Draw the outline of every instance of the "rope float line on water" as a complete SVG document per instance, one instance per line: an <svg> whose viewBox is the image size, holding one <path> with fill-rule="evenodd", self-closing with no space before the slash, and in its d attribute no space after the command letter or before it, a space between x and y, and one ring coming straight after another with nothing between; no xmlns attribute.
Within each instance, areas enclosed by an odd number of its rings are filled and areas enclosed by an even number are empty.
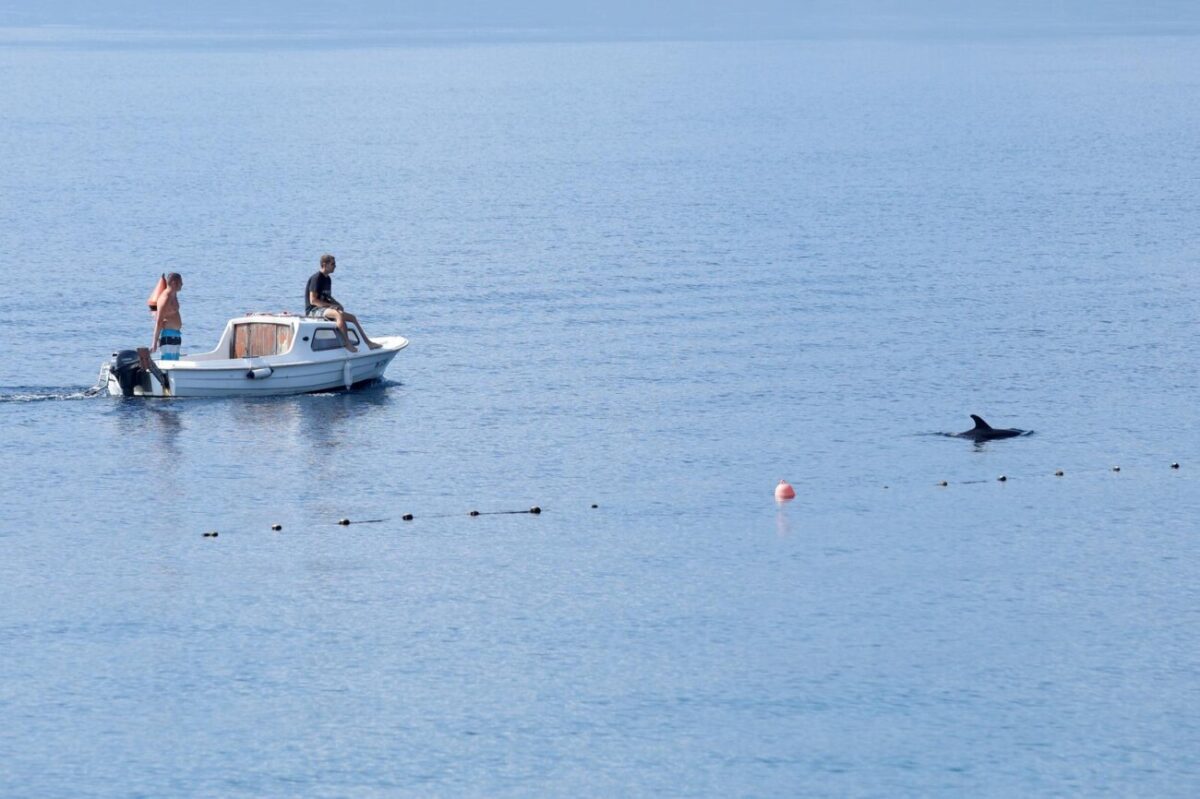
<svg viewBox="0 0 1200 799"><path fill-rule="evenodd" d="M473 509L466 514L472 518L481 516L526 514L531 515L541 515L542 509L536 505L524 510L484 511ZM778 503L786 503L797 497L794 488L782 478L775 488L774 497ZM387 522L388 518L353 520L344 516L335 523L340 526L348 526L352 524L369 524ZM437 519L454 518L461 514L434 514L422 518ZM961 485L982 484L990 481L981 479L960 481L955 484ZM406 522L414 521L415 517L413 513L406 513L399 518ZM214 538L219 536L218 531L208 531L201 535L206 538ZM1112 473L1121 473L1121 465L1112 465L1108 471ZM1176 461L1168 465L1171 470L1181 470L1181 464ZM1055 477L1064 477L1066 472L1060 468L1052 472ZM946 480L936 482L937 487L949 487L952 483ZM1004 483L1010 478L1002 473L994 481ZM276 523L271 525L271 531L282 531L282 524ZM589 505L593 510L599 507L597 503ZM883 489L889 489L890 485L884 485Z"/></svg>
<svg viewBox="0 0 1200 799"><path fill-rule="evenodd" d="M526 514L539 516L543 510L536 505L524 510L488 511L471 510L466 514L472 518L481 516ZM782 478L775 488L774 495L776 501L781 504L793 500L796 496L794 488ZM388 518L353 520L344 516L335 523L340 526L348 526L352 524L369 524L387 522ZM435 519L455 518L461 514L433 514L422 518ZM966 485L986 483L987 479L957 481L957 485ZM406 522L414 521L415 517L413 513L406 513L399 518ZM206 538L214 538L219 536L218 531L208 531L201 535ZM953 484L946 480L940 480L935 485L943 489ZM1107 470L1112 473L1122 473L1121 465L1113 465ZM1181 470L1181 464L1176 461L1168 465L1171 470ZM1061 478L1065 476L1064 469L1058 469L1053 472L1053 476ZM1009 480L1008 475L1001 474L994 480L1003 483ZM277 532L283 529L281 524L273 523L270 529ZM590 508L595 509L600 506L596 503L591 503ZM889 489L891 485L883 485L883 489ZM1099 470L1092 470L1093 474Z"/></svg>
<svg viewBox="0 0 1200 799"><path fill-rule="evenodd" d="M795 492L792 486L781 479L774 492L776 502L782 504L790 501L795 498ZM953 485L968 485L988 483L993 481L983 479L965 480L953 482L945 480L937 481L934 486L944 488ZM1119 465L1114 465L1103 471L1110 473L1121 473L1123 468ZM995 477L995 482L1009 482L1009 477L1004 474ZM1054 477L1064 477L1066 473L1063 469L1058 469L1053 472ZM1173 470L1181 470L1180 462L1172 462L1169 468ZM1100 470L1080 470L1074 474L1100 473ZM890 489L891 485L885 484L882 489Z"/></svg>
<svg viewBox="0 0 1200 799"><path fill-rule="evenodd" d="M528 509L522 510L491 511L485 512L471 510L467 515L471 517L497 515L506 515L521 514L538 515L542 513L541 507L535 505ZM383 523L389 520L385 518L354 520L347 518L342 518L335 523L340 526L347 526L354 524ZM462 514L432 514L421 518L435 519L456 518ZM413 521L415 518L414 514L408 513L399 517L403 521ZM283 528L279 525L272 525L272 530ZM591 508L598 508L598 504L592 504Z"/></svg>
<svg viewBox="0 0 1200 799"><path fill-rule="evenodd" d="M542 511L541 507L536 505L524 510L515 510L483 512L476 510L469 511L468 516L472 517L494 515L510 515L517 514L540 515ZM385 518L352 520L346 516L335 522L339 526L349 526L353 524L361 524L382 523L389 520ZM460 516L460 514L434 514L423 518L435 519L452 518ZM205 538L218 537L219 533L215 531L207 531L201 535ZM272 531L278 532L283 530L282 524L274 523L269 526ZM400 517L402 521L413 521L415 517L410 512ZM599 508L598 504L592 503L591 508Z"/></svg>

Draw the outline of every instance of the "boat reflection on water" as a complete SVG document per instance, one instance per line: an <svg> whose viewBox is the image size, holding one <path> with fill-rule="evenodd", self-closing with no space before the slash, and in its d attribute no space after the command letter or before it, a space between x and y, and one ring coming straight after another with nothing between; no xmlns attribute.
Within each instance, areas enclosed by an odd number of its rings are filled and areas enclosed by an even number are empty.
<svg viewBox="0 0 1200 799"><path fill-rule="evenodd" d="M261 468L264 458L273 458L277 470L284 467L279 458L294 458L309 465L343 461L330 455L362 446L386 425L392 403L391 392L401 388L398 382L384 380L349 391L270 397L196 399L185 402L124 402L113 405L107 415L117 429L112 432L127 443L122 458L129 468L153 467L156 472L170 473L191 462L217 464L240 474L227 475L235 478Z"/></svg>
<svg viewBox="0 0 1200 799"><path fill-rule="evenodd" d="M355 390L272 398L248 399L228 403L237 437L273 454L297 456L315 464L327 463L340 451L362 445L365 437L385 423L384 418L392 404L391 392L399 388L400 384L392 381L381 381Z"/></svg>

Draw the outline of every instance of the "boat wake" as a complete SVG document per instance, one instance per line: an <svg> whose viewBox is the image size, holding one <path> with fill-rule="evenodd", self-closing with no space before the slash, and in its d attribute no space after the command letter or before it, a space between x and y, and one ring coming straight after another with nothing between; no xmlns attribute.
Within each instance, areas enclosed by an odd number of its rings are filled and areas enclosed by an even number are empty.
<svg viewBox="0 0 1200 799"><path fill-rule="evenodd" d="M101 386L95 386L85 389L74 387L19 387L0 387L0 404L9 403L25 403L49 401L62 401L90 399L105 395L105 388Z"/></svg>

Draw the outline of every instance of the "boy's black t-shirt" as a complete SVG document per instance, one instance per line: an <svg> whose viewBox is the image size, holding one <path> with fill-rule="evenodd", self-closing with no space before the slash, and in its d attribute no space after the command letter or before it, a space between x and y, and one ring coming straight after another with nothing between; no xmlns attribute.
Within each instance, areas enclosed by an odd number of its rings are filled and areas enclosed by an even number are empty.
<svg viewBox="0 0 1200 799"><path fill-rule="evenodd" d="M304 302L306 314L314 308L309 299L311 294L314 293L320 298L324 300L331 300L331 278L319 271L309 278L306 288Z"/></svg>

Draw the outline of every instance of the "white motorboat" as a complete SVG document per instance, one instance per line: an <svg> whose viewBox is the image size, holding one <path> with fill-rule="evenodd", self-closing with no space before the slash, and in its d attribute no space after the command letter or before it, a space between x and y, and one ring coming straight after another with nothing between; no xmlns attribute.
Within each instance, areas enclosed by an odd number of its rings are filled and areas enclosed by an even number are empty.
<svg viewBox="0 0 1200 799"><path fill-rule="evenodd" d="M146 350L122 350L100 369L110 395L129 397L209 397L285 395L353 388L380 379L396 354L410 343L405 337L391 336L373 339L381 347L371 350L360 340L352 324L348 329L351 343L358 347L355 353L347 349L334 322L282 313L254 313L229 321L216 348L206 353L182 356L177 360L151 359Z"/></svg>

